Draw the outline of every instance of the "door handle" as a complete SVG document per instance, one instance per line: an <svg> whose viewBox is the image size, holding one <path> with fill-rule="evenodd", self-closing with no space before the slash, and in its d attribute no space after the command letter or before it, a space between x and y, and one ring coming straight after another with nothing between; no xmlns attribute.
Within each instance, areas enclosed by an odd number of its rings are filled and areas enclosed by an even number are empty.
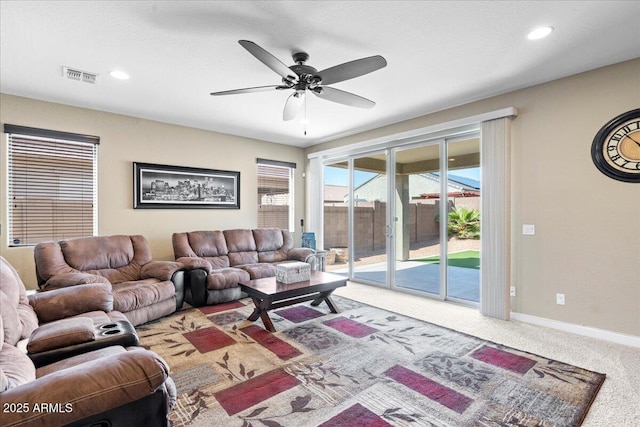
<svg viewBox="0 0 640 427"><path fill-rule="evenodd" d="M388 237L392 237L393 235L393 229L391 225L389 224L388 223L385 227L385 236Z"/></svg>

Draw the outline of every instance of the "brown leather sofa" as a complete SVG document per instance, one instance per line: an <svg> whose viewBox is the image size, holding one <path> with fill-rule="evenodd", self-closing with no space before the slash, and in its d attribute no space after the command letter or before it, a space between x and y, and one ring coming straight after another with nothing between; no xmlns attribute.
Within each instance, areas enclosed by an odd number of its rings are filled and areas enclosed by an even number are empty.
<svg viewBox="0 0 640 427"><path fill-rule="evenodd" d="M135 326L170 314L181 308L184 298L185 273L183 264L171 261L153 261L147 240L141 235L115 235L70 239L57 242L45 242L35 245L34 252L38 284L41 290L49 290L90 283L106 283L113 289L113 309L122 313Z"/></svg>
<svg viewBox="0 0 640 427"><path fill-rule="evenodd" d="M86 339L83 334L91 331L91 326L108 325L117 322L128 322L121 313L98 311L109 308L113 301L109 289L103 285L85 285L35 296L30 303L23 284L15 270L4 258L0 257L0 409L0 421L3 426L120 425L168 425L167 416L176 399L175 386L168 375L169 369L165 362L156 354L138 347L109 346L92 350L89 346L83 349L88 352L69 357L77 352L77 347L55 362L37 367L20 345L28 341L27 348L34 343L52 349L71 347ZM90 310L94 308L99 310L82 313L80 300ZM40 326L38 315L51 322ZM74 300L68 294L80 294L83 298ZM56 325L52 330L43 332L47 326ZM94 304L92 296L100 302ZM62 318L67 314L75 317Z"/></svg>
<svg viewBox="0 0 640 427"><path fill-rule="evenodd" d="M239 229L174 233L172 237L175 259L191 269L185 291L185 301L194 306L210 305L239 299L245 296L237 285L241 281L275 276L276 264L297 261L307 262L315 268L315 251L309 248L293 248L293 238L289 231L276 228L261 228L257 229Z"/></svg>

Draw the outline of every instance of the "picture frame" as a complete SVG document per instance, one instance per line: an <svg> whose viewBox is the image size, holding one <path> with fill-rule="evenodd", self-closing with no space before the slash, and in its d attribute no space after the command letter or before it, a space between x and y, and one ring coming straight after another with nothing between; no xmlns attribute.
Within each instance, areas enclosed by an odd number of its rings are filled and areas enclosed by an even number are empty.
<svg viewBox="0 0 640 427"><path fill-rule="evenodd" d="M240 209L240 172L146 163L134 162L134 209Z"/></svg>

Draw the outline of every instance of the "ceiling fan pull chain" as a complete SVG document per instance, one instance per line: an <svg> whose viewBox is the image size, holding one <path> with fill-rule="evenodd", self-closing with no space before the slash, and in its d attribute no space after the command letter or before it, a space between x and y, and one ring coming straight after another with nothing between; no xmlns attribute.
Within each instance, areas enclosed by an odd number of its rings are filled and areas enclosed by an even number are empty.
<svg viewBox="0 0 640 427"><path fill-rule="evenodd" d="M307 122L308 124L307 115L307 97L305 97L304 104L304 117L303 121L304 127L304 136L308 135L307 134Z"/></svg>

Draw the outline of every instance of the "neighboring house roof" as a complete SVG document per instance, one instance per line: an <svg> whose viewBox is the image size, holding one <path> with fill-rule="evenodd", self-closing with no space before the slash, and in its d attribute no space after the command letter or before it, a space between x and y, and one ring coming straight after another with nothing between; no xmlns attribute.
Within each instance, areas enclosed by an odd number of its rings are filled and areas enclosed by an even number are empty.
<svg viewBox="0 0 640 427"><path fill-rule="evenodd" d="M440 194L440 177L438 173L425 173L409 175L409 193L410 199L432 197ZM379 174L354 189L354 194L358 200L375 201L386 201L386 182L387 176L383 174ZM475 196L479 195L480 188L480 184L477 180L450 175L448 183L448 194Z"/></svg>
<svg viewBox="0 0 640 427"><path fill-rule="evenodd" d="M324 185L324 201L326 202L343 203L348 193L348 186L330 185Z"/></svg>
<svg viewBox="0 0 640 427"><path fill-rule="evenodd" d="M480 190L480 181L476 180L470 178L458 176L457 175L449 174L449 182L455 182L459 184L468 188L469 189Z"/></svg>

